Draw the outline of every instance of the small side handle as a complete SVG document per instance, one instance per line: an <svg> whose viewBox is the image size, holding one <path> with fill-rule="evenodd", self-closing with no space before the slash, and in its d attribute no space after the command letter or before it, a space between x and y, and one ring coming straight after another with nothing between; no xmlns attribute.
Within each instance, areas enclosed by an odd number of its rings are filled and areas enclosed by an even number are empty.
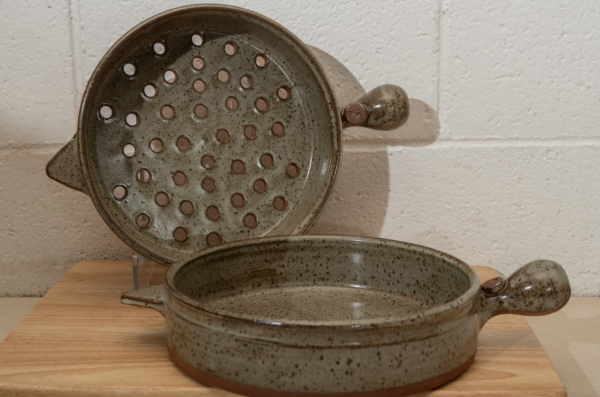
<svg viewBox="0 0 600 397"><path fill-rule="evenodd" d="M559 264L548 260L538 260L526 264L511 275L508 279L497 277L487 281L481 285L481 309L479 313L481 326L492 317L501 314L516 314L532 316L546 315L557 311L567 304L571 295L571 289L567 274Z"/></svg>
<svg viewBox="0 0 600 397"><path fill-rule="evenodd" d="M389 130L397 128L403 125L408 120L409 114L409 103L407 94L402 88L395 85L387 84L378 87L367 93L357 101L349 104L342 110L341 115L344 128L355 126L362 126L377 130Z"/></svg>
<svg viewBox="0 0 600 397"><path fill-rule="evenodd" d="M60 183L89 195L81 169L78 152L77 134L47 163L46 172L48 177Z"/></svg>
<svg viewBox="0 0 600 397"><path fill-rule="evenodd" d="M151 308L156 310L165 316L165 301L166 293L163 284L135 290L123 293L121 297L121 302L124 304Z"/></svg>

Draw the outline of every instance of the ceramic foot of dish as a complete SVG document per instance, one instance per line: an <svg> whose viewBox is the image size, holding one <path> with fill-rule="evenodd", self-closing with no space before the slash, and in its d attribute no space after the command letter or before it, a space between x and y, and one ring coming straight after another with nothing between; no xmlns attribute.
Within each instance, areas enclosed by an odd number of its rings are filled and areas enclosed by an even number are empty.
<svg viewBox="0 0 600 397"><path fill-rule="evenodd" d="M410 395L419 392L433 389L442 385L454 379L464 372L472 363L475 357L475 353L465 362L458 367L448 372L424 381L397 388L351 393L319 393L285 392L260 388L244 385L210 375L194 368L180 359L169 350L169 355L174 362L181 370L194 379L204 384L231 392L252 397L322 397L326 396L331 397L398 397Z"/></svg>

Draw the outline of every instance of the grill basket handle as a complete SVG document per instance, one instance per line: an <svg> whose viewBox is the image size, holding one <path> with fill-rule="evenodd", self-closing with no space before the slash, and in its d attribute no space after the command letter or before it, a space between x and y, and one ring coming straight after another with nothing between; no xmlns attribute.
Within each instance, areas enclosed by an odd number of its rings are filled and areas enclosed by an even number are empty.
<svg viewBox="0 0 600 397"><path fill-rule="evenodd" d="M344 128L354 126L362 126L377 130L389 130L398 128L408 121L409 113L409 103L407 94L400 86L386 84L378 87L367 93L357 101L349 104L342 111L342 120Z"/></svg>

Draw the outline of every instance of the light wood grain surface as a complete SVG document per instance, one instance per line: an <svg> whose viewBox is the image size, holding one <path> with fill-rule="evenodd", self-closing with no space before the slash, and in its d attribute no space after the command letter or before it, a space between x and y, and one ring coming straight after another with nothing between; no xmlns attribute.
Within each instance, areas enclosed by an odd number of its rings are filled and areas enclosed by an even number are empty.
<svg viewBox="0 0 600 397"><path fill-rule="evenodd" d="M132 289L131 262L103 261L89 261L77 264L34 308L0 345L0 396L71 396L222 396L234 394L200 384L183 374L169 359L165 345L164 322L160 314L152 310L120 304L120 293ZM525 319L519 316L505 315L490 320L481 333L478 350L474 363L465 373L453 381L437 389L416 395L426 396L565 396L566 392L546 354ZM491 268L475 267L483 281L496 275Z"/></svg>

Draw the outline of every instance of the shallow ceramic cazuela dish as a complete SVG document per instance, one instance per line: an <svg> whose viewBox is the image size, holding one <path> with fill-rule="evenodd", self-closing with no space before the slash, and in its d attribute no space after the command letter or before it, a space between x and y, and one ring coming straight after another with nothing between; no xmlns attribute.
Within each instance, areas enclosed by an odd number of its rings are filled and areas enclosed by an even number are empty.
<svg viewBox="0 0 600 397"><path fill-rule="evenodd" d="M195 258L175 264L168 270L164 284L123 294L122 303L150 307L162 313L166 320L167 347L174 362L189 375L205 383L238 393L253 396L281 396L290 394L355 396L362 395L398 396L436 387L456 377L469 366L475 355L479 331L490 317L504 313L532 315L548 314L565 306L570 296L570 284L562 267L554 262L542 260L528 263L508 278L498 277L482 284L472 268L458 259L433 249L401 242L373 238L334 236L297 236L253 239L212 248Z"/></svg>

